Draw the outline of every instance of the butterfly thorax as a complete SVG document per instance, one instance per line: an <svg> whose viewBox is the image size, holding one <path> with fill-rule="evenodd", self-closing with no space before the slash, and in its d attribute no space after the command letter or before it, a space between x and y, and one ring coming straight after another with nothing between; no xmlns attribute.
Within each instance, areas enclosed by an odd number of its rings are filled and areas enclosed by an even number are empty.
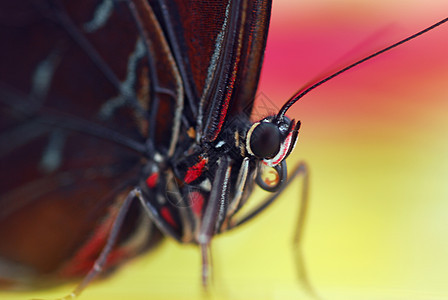
<svg viewBox="0 0 448 300"><path fill-rule="evenodd" d="M204 238L209 239L217 233L224 231L230 227L233 219L237 213L245 205L254 185L254 179L259 176L265 166L272 167L271 162L276 159L279 165L289 153L297 136L298 125L288 119L282 123L274 123L274 117L269 117L252 124L247 118L237 118L227 121L227 125L213 142L202 142L198 138L194 143L194 138L186 129L179 137L179 144L176 152L172 158L163 159L163 155L154 155L145 166L140 186L143 192L145 201L145 207L160 229L180 242L191 243L203 243ZM188 145L183 150L182 145ZM274 141L274 146L270 145ZM266 189L266 185L261 186Z"/></svg>

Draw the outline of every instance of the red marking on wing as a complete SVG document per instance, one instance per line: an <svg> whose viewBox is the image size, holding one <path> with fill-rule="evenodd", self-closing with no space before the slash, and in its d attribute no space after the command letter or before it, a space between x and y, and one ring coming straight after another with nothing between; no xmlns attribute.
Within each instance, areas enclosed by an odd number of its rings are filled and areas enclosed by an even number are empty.
<svg viewBox="0 0 448 300"><path fill-rule="evenodd" d="M160 214L165 221L174 228L178 228L178 224L175 221L170 211L167 207L162 207L160 210Z"/></svg>
<svg viewBox="0 0 448 300"><path fill-rule="evenodd" d="M151 176L150 174L146 180L146 183L149 188L154 188L156 186L159 176L159 174L157 173L152 173Z"/></svg>
<svg viewBox="0 0 448 300"><path fill-rule="evenodd" d="M230 99L232 95L238 70L238 66L240 59L240 57L238 57L233 68L229 83L228 84L224 102L221 107L221 112L219 116L219 119L217 128L214 133L212 140L215 140L220 132L224 123L227 113L229 106Z"/></svg>
<svg viewBox="0 0 448 300"><path fill-rule="evenodd" d="M69 278L83 276L92 269L95 261L103 249L107 241L112 224L115 218L114 212L111 217L107 218L95 232L85 245L83 245L70 261L58 272L60 277ZM123 261L127 257L126 252L121 249L114 249L108 254L105 269L118 264Z"/></svg>
<svg viewBox="0 0 448 300"><path fill-rule="evenodd" d="M188 169L184 178L184 182L188 184L192 182L198 178L202 173L205 166L208 161L208 159L204 158L197 163Z"/></svg>
<svg viewBox="0 0 448 300"><path fill-rule="evenodd" d="M204 199L203 195L200 192L194 191L188 195L189 197L189 202L191 206L192 210L194 214L200 217L201 216L204 203Z"/></svg>

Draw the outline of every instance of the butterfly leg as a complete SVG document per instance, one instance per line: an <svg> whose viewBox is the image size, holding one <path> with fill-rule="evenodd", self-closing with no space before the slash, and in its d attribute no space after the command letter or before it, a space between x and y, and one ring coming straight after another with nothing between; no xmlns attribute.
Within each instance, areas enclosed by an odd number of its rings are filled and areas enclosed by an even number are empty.
<svg viewBox="0 0 448 300"><path fill-rule="evenodd" d="M297 177L301 177L303 181L302 191L299 197L299 212L292 243L297 269L299 280L307 292L315 298L318 298L308 278L305 265L302 249L302 244L309 201L309 173L308 168L305 162L300 162L294 169L285 183L281 185L277 192L263 201L261 204L243 216L233 220L225 230L229 230L239 226L249 221L270 206L281 194Z"/></svg>
<svg viewBox="0 0 448 300"><path fill-rule="evenodd" d="M277 189L275 194L267 198L260 204L249 212L244 215L233 220L225 230L229 230L239 226L251 220L263 211L273 203L281 194L292 182L295 178L299 176L303 178L303 187L301 196L299 197L300 201L300 212L298 220L298 226L294 238L295 241L303 230L304 220L305 222L306 211L308 204L308 195L309 175L308 168L305 162L300 162L294 169L290 175L290 178L281 185L279 189Z"/></svg>
<svg viewBox="0 0 448 300"><path fill-rule="evenodd" d="M298 166L296 166L288 183L296 177L301 175L303 179L302 193L300 197L300 201L299 214L297 218L296 229L293 238L293 244L292 242L294 256L295 260L298 277L302 285L307 293L315 299L320 299L310 281L307 273L303 251L302 241L303 241L304 232L309 203L309 171L307 166L305 162L300 162Z"/></svg>
<svg viewBox="0 0 448 300"><path fill-rule="evenodd" d="M219 165L212 184L213 187L210 194L209 200L205 209L204 216L201 223L198 236L198 243L201 249L202 263L202 281L203 287L207 287L211 271L212 266L210 246L211 241L218 228L221 226L224 219L226 209L228 205L228 197L229 189L228 189L231 172L231 167L229 158L225 156L218 160L218 165Z"/></svg>
<svg viewBox="0 0 448 300"><path fill-rule="evenodd" d="M135 188L129 192L129 193L122 204L118 213L113 223L107 239L106 243L97 259L95 261L93 266L87 274L74 290L68 295L59 300L68 300L77 298L88 285L97 275L101 273L103 269L107 262L107 258L113 249L119 233L133 200L136 198L141 198L141 192L139 188Z"/></svg>

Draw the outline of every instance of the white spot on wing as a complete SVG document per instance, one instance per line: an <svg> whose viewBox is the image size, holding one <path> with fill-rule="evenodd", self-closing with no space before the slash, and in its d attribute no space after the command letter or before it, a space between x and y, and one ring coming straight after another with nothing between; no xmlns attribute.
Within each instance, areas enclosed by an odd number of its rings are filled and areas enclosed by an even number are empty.
<svg viewBox="0 0 448 300"><path fill-rule="evenodd" d="M162 163L164 159L163 160L163 156L160 153L156 152L153 157L154 161L158 163Z"/></svg>
<svg viewBox="0 0 448 300"><path fill-rule="evenodd" d="M224 141L220 141L216 144L215 148L219 148L223 146L224 144L225 146L225 142Z"/></svg>
<svg viewBox="0 0 448 300"><path fill-rule="evenodd" d="M211 191L211 183L209 179L207 178L203 180L200 184L200 186L203 190L208 192Z"/></svg>
<svg viewBox="0 0 448 300"><path fill-rule="evenodd" d="M62 154L66 136L62 130L56 129L50 134L48 143L44 151L40 162L40 166L41 170L47 173L54 171L60 167L62 160Z"/></svg>
<svg viewBox="0 0 448 300"><path fill-rule="evenodd" d="M49 56L39 63L34 71L32 78L31 89L30 95L35 97L40 100L45 99L48 93L49 88L50 88L54 73L56 68L57 62L57 55L55 50Z"/></svg>
<svg viewBox="0 0 448 300"><path fill-rule="evenodd" d="M99 29L105 25L110 17L112 13L113 9L113 1L111 0L105 0L99 4L94 13L93 19L83 25L84 29L87 32L93 32Z"/></svg>

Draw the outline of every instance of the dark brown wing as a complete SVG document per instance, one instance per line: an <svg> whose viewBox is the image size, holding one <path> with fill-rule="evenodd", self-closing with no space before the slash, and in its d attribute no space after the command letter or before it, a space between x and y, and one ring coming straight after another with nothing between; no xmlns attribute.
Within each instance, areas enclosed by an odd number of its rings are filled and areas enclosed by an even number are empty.
<svg viewBox="0 0 448 300"><path fill-rule="evenodd" d="M101 1L29 1L9 2L3 1L0 5L0 37L4 42L0 50L0 278L12 278L16 275L20 280L31 274L50 274L56 272L69 260L73 258L95 232L109 217L113 206L137 183L142 156L149 135L148 128L161 119L151 119L148 112L154 103L149 99L162 85L168 92L158 97L165 98L164 119L173 119L171 107L175 101L176 80L168 64L164 69L153 62L164 63L164 51L156 40L149 50L150 39L158 35L143 1L136 2L140 16L136 17L125 2ZM169 145L172 125L165 121L159 128L160 144ZM147 27L144 34L140 27Z"/></svg>
<svg viewBox="0 0 448 300"><path fill-rule="evenodd" d="M271 1L245 0L217 1L150 0L154 7L158 10L175 56L184 81L188 102L194 113L198 131L204 141L213 141L220 132L228 114L233 116L244 111L250 114L257 87L267 36L271 6Z"/></svg>

